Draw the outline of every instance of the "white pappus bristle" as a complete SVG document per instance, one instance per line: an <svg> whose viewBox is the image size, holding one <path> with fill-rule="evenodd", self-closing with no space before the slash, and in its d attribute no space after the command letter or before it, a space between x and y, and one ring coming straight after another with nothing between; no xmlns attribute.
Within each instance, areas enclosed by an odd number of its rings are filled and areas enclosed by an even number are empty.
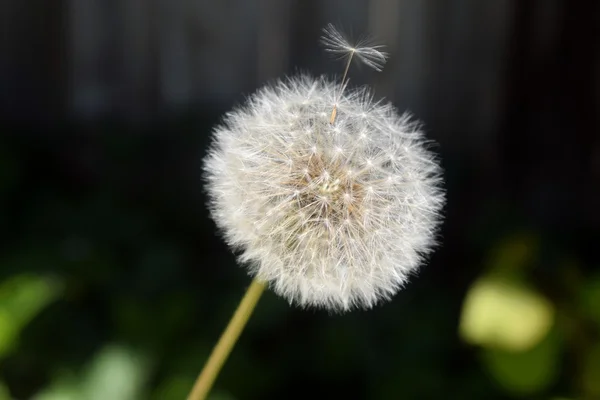
<svg viewBox="0 0 600 400"><path fill-rule="evenodd" d="M369 40L362 40L353 45L342 35L343 34L330 23L323 30L324 34L321 38L321 42L326 52L342 58L356 56L357 59L366 65L377 71L381 71L389 55L381 49L385 46L379 45L372 45Z"/></svg>

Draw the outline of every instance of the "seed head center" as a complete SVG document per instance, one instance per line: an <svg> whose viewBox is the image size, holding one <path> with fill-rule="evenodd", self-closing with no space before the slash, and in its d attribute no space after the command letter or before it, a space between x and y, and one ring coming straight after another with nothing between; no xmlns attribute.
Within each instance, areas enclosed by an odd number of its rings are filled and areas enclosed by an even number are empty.
<svg viewBox="0 0 600 400"><path fill-rule="evenodd" d="M341 181L339 178L332 181L327 181L323 183L320 187L320 192L323 194L332 194L337 192L340 190L341 186L340 185Z"/></svg>

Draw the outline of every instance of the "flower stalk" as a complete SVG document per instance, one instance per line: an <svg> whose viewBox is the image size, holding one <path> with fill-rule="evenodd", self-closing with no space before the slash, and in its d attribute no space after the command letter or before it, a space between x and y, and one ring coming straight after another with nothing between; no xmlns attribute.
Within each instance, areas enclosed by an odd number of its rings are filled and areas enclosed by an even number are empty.
<svg viewBox="0 0 600 400"><path fill-rule="evenodd" d="M187 399L190 400L205 400L217 376L245 326L263 292L266 284L254 278L251 284L233 315L229 323L213 350L203 369L197 379L192 390Z"/></svg>

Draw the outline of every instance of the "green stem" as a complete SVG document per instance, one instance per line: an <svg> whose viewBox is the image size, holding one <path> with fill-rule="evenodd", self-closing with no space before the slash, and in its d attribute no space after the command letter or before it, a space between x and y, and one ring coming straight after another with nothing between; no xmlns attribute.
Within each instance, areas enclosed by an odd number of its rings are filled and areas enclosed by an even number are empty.
<svg viewBox="0 0 600 400"><path fill-rule="evenodd" d="M192 390L186 400L205 400L218 374L239 337L255 307L265 287L265 283L254 279L240 303L229 323L213 350L203 369L197 379Z"/></svg>

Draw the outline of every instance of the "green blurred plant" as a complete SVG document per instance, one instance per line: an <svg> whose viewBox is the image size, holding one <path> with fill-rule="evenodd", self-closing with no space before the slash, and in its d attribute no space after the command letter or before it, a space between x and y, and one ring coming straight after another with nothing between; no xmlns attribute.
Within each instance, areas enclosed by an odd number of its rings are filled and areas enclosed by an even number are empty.
<svg viewBox="0 0 600 400"><path fill-rule="evenodd" d="M60 296L62 288L62 284L58 279L29 274L19 274L11 277L0 283L0 360L7 356L16 346L18 343L20 332L38 313Z"/></svg>
<svg viewBox="0 0 600 400"><path fill-rule="evenodd" d="M480 348L480 360L488 372L506 392L516 396L537 395L542 394L555 383L561 371L561 359L566 354L579 364L574 377L573 390L583 398L597 398L600 394L600 342L600 338L589 330L585 320L596 321L600 329L600 280L592 279L586 284L582 283L578 268L572 264L563 264L560 270L569 278L555 283L555 293L567 293L551 299L541 292L533 278L535 268L540 268L540 238L530 233L517 233L508 237L492 250L483 274L471 284L464 300L458 332L464 341Z"/></svg>
<svg viewBox="0 0 600 400"><path fill-rule="evenodd" d="M82 373L64 373L56 378L53 384L36 395L33 400L134 400L148 398L144 393L149 372L149 364L147 359L142 355L125 346L109 345L101 350Z"/></svg>

